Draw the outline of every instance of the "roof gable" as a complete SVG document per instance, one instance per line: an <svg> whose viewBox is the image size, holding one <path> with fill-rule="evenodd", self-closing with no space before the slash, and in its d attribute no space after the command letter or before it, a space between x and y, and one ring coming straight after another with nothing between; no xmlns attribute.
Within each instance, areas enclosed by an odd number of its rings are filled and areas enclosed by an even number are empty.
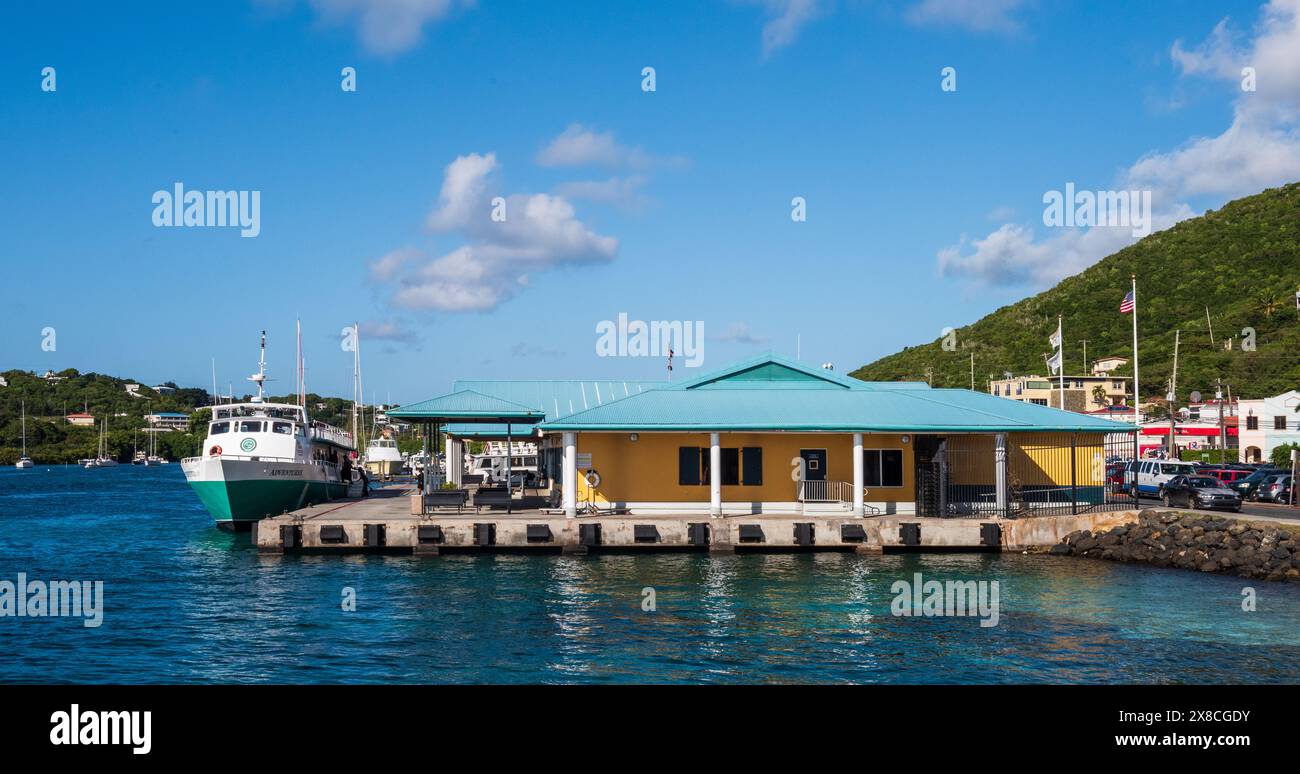
<svg viewBox="0 0 1300 774"><path fill-rule="evenodd" d="M701 389L862 389L870 387L869 383L837 374L825 369L812 367L791 359L769 353L742 361L712 372L672 385L672 389L688 390Z"/></svg>

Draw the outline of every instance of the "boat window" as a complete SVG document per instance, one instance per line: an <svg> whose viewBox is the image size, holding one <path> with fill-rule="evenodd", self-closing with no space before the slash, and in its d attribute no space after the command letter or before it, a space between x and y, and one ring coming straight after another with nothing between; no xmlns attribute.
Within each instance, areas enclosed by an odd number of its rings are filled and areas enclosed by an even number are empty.
<svg viewBox="0 0 1300 774"><path fill-rule="evenodd" d="M239 431L245 433L254 433L262 431L262 423L259 421L243 421L239 423Z"/></svg>
<svg viewBox="0 0 1300 774"><path fill-rule="evenodd" d="M223 434L229 431L230 427L230 422L215 422L210 425L209 435Z"/></svg>
<svg viewBox="0 0 1300 774"><path fill-rule="evenodd" d="M287 422L275 422L273 425L273 432L281 434L291 435L293 431L293 426Z"/></svg>

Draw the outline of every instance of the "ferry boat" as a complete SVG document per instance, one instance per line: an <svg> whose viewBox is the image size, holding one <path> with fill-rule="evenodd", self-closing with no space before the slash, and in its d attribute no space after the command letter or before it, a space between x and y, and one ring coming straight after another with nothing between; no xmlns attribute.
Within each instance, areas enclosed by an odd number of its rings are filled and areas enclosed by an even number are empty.
<svg viewBox="0 0 1300 774"><path fill-rule="evenodd" d="M265 335L263 331L258 373L248 378L257 385L257 395L248 402L212 406L213 415L200 456L183 459L180 465L189 483L221 529L232 531L249 529L257 520L314 504L346 497L350 482L341 475L349 466L343 463L354 451L353 435L333 426L310 420L305 405L266 402L262 391L265 380Z"/></svg>

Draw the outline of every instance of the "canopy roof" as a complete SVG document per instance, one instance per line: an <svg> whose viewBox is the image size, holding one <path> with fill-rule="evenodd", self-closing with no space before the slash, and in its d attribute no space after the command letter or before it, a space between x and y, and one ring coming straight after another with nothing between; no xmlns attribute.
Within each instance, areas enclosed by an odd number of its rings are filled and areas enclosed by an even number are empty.
<svg viewBox="0 0 1300 774"><path fill-rule="evenodd" d="M667 385L543 424L542 431L742 431L1009 432L1061 431L1084 432L1134 432L1132 425L962 389L934 389L921 382L865 382L774 355L763 355L688 381Z"/></svg>
<svg viewBox="0 0 1300 774"><path fill-rule="evenodd" d="M470 390L532 408L543 413L548 421L562 418L667 384L658 380L529 380L467 379L456 381L453 386L455 391ZM504 438L507 434L506 424L467 423L453 422L445 429L453 436L473 438ZM514 436L528 433L515 430Z"/></svg>
<svg viewBox="0 0 1300 774"><path fill-rule="evenodd" d="M544 413L520 404L471 390L461 390L438 397L401 407L386 413L390 417L420 422L463 423L535 424L545 419Z"/></svg>

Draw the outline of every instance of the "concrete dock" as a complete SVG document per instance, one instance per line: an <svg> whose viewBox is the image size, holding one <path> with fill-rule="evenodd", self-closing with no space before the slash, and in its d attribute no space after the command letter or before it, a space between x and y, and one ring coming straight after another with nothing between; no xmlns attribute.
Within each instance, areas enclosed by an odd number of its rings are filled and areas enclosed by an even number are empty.
<svg viewBox="0 0 1300 774"><path fill-rule="evenodd" d="M575 518L536 509L517 511L464 509L411 513L412 489L395 486L374 491L369 498L342 500L303 509L260 521L252 536L260 553L306 553L386 552L431 555L459 551L526 551L580 554L601 551L709 551L722 553L772 551L855 551L867 553L914 550L1002 551L1051 546L1076 529L1102 530L1138 520L1136 510L1015 519L925 518L903 515L859 517L835 514L760 514L711 517L706 514L583 515Z"/></svg>

